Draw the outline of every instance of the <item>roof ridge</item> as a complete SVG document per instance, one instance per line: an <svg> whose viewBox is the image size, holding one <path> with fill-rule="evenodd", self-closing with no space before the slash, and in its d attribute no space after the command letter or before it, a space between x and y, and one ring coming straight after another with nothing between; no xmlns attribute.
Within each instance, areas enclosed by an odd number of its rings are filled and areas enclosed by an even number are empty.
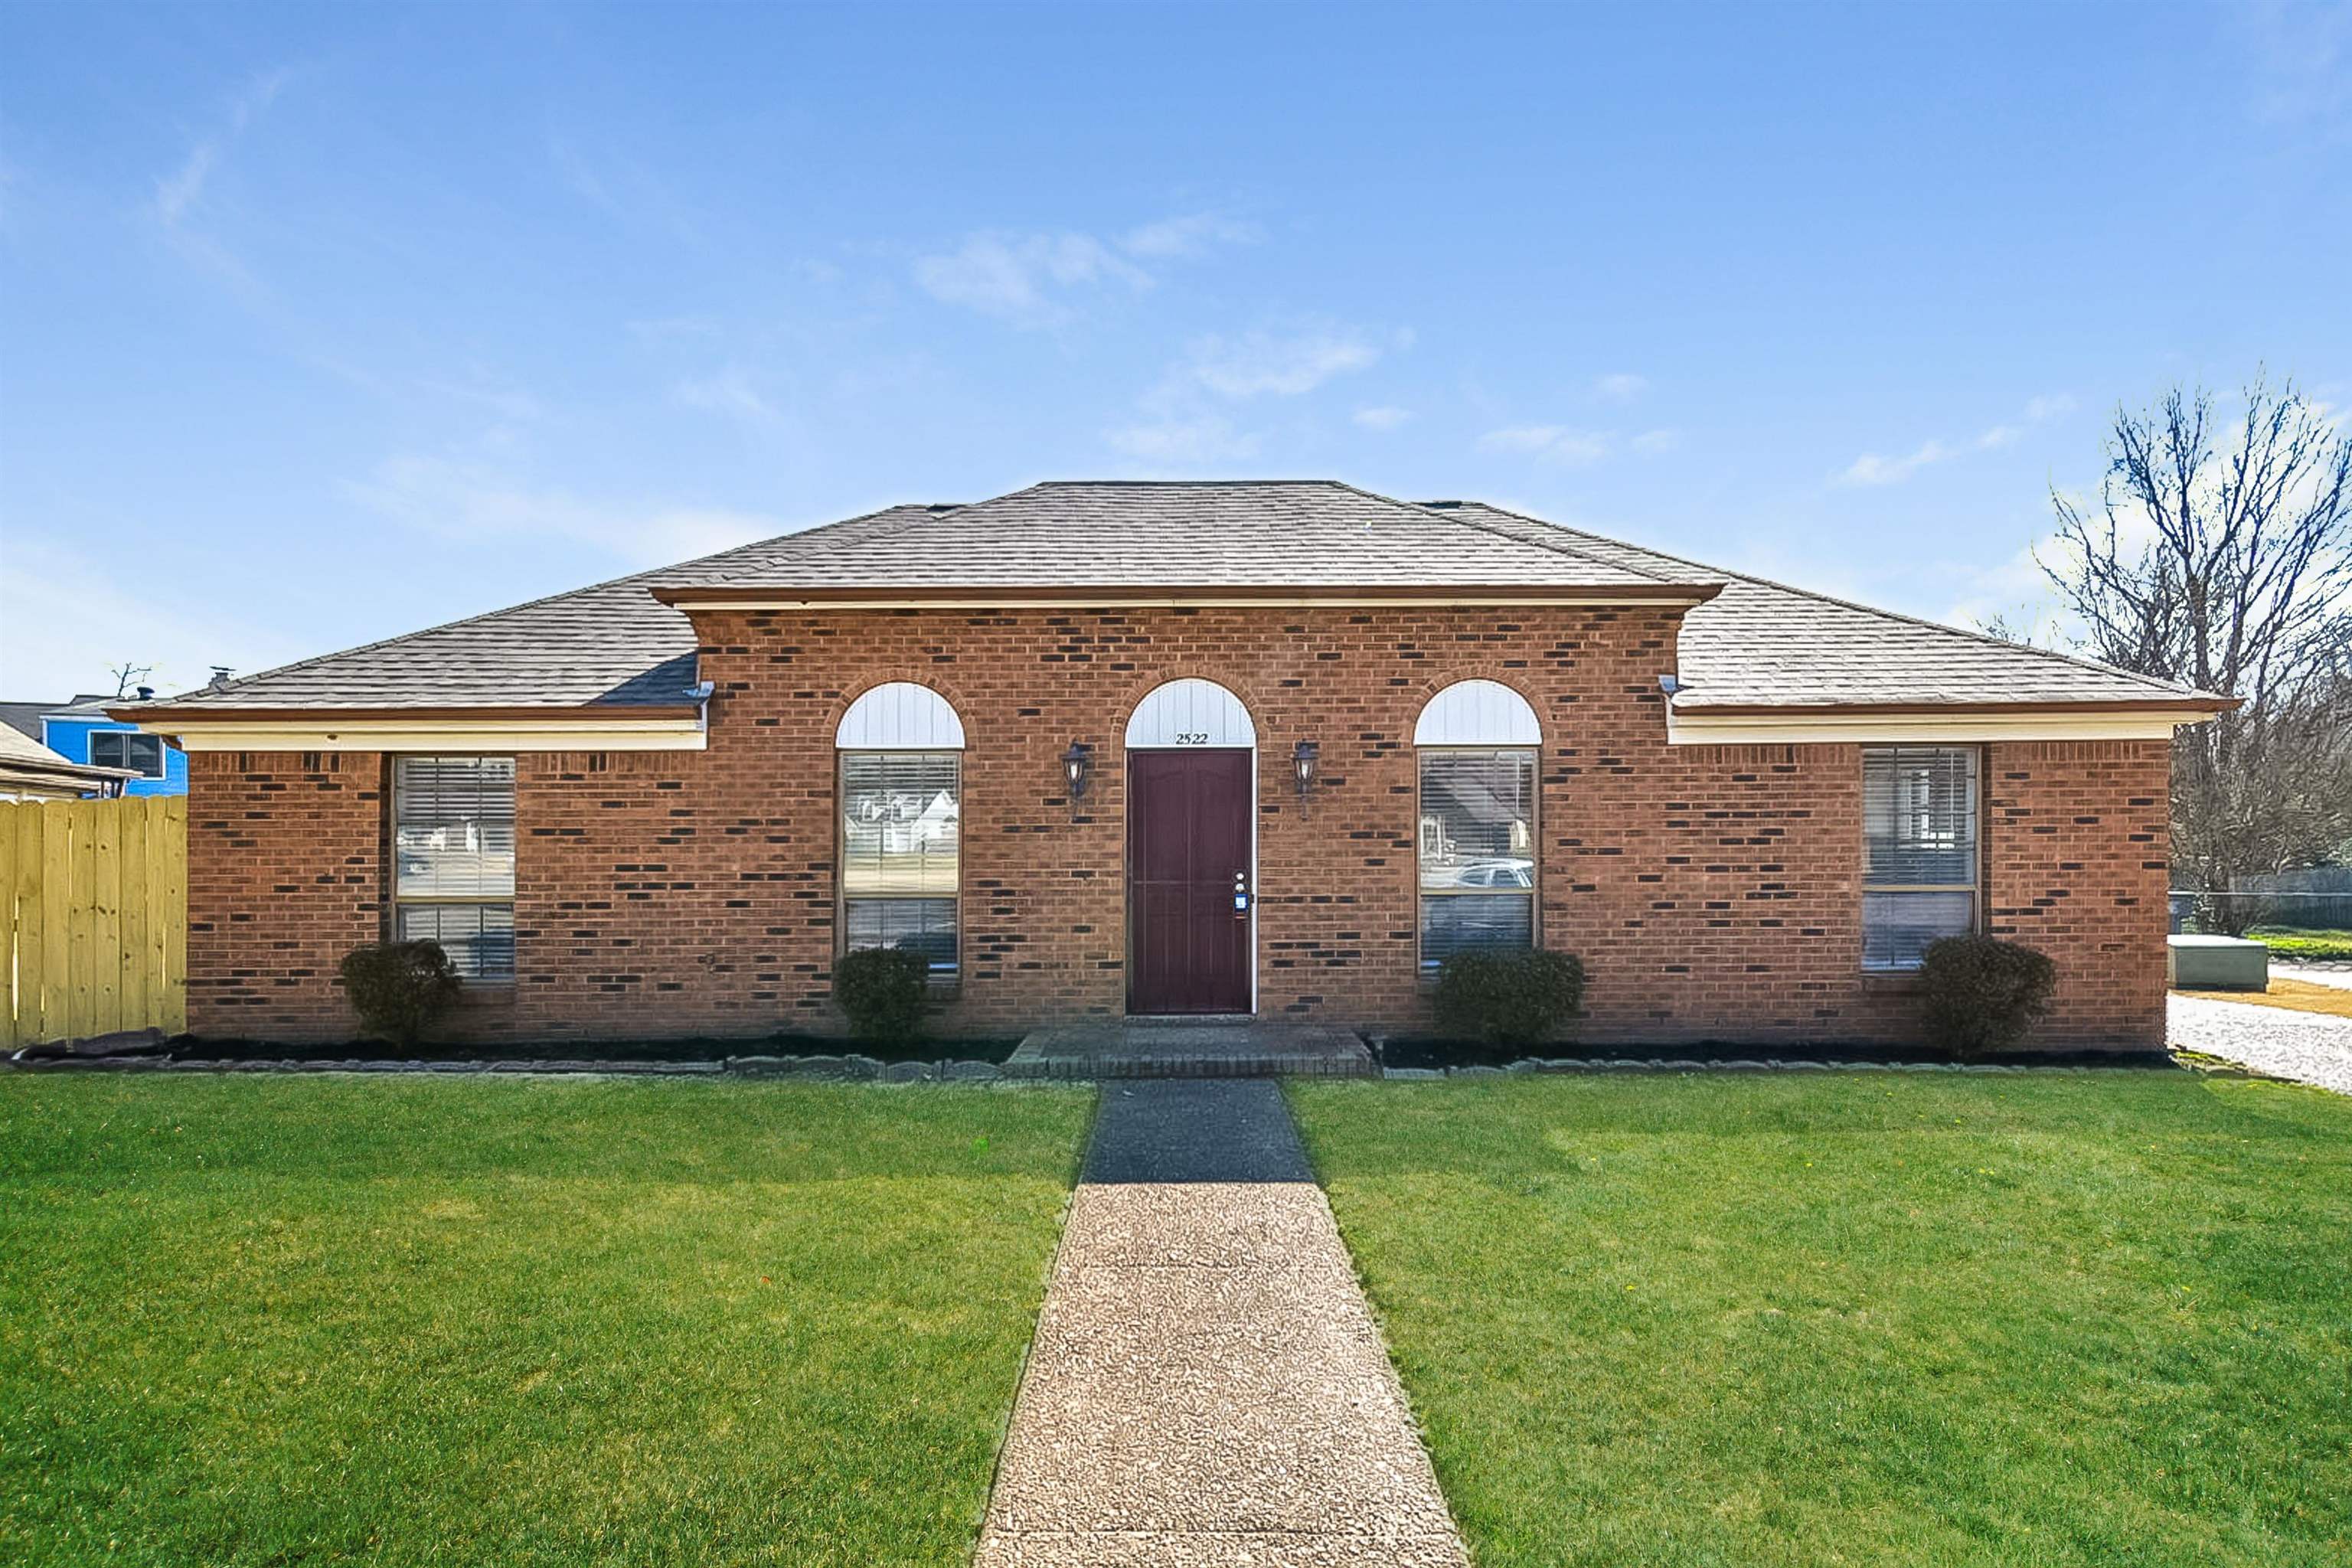
<svg viewBox="0 0 2352 1568"><path fill-rule="evenodd" d="M649 571L638 576L663 576L735 554L788 543L886 517L894 512L908 513L896 526L883 531L878 535L827 541L814 553L869 543L874 537L891 538L922 522L967 510L971 503L925 503L899 502L866 513L755 542L710 555ZM634 581L627 577L614 582Z"/></svg>
<svg viewBox="0 0 2352 1568"><path fill-rule="evenodd" d="M847 526L898 509L894 505L854 517L741 544L673 564L646 569L495 609L455 618L415 630L311 656L236 678L218 687L202 687L175 698L154 700L157 706L182 706L232 693L250 682L306 669L331 660L364 654L438 633L481 623L703 563L782 540ZM136 706L118 700L109 706Z"/></svg>
<svg viewBox="0 0 2352 1568"><path fill-rule="evenodd" d="M1544 549L1612 569L1628 571L1664 584L1672 584L1675 580L1662 576L1644 568L1608 561L1600 556L1564 545L1557 545L1544 540L1520 540L1503 531L1470 519L1453 514L1450 508L1433 503L1409 502L1404 504L1443 520L1516 542L1529 543L1539 549ZM1570 531L1539 519L1521 518L1559 531ZM1522 516L1499 507L1492 507L1491 510L1514 517ZM1701 565L1703 570L1714 571L1697 563L1685 561L1684 564ZM1471 502L1475 506L1488 507L1486 502ZM1603 536L1592 535L1596 539Z"/></svg>
<svg viewBox="0 0 2352 1568"><path fill-rule="evenodd" d="M1472 502L1539 526L1601 541L1712 572L1735 580L1783 592L1864 614L1958 636L2009 651L2028 653L2078 668L2088 668L2145 684L2171 694L2202 695L2189 683L2168 681L2086 657L2001 637L1990 633L1860 603L1762 576L1709 565L1657 550L1515 511L1486 502Z"/></svg>

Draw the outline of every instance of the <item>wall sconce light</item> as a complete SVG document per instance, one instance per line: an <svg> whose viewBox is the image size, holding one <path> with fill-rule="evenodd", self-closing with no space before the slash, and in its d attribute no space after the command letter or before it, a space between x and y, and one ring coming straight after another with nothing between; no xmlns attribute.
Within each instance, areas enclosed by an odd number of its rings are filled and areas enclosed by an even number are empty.
<svg viewBox="0 0 2352 1568"><path fill-rule="evenodd" d="M1303 740L1297 742L1293 754L1294 772L1298 796L1303 804L1307 798L1317 775L1319 748L1317 742Z"/></svg>
<svg viewBox="0 0 2352 1568"><path fill-rule="evenodd" d="M1062 756L1068 797L1073 806L1085 796L1089 783L1092 748L1085 742L1074 741Z"/></svg>

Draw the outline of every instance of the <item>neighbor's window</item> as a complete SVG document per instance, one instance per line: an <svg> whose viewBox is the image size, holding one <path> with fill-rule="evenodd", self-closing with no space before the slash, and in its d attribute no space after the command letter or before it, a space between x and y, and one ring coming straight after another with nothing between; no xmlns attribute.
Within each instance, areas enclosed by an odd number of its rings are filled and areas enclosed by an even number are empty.
<svg viewBox="0 0 2352 1568"><path fill-rule="evenodd" d="M1420 961L1424 971L1433 971L1455 952L1484 948L1529 948L1535 941L1536 861L1534 856L1536 752L1527 749L1424 749L1420 752L1419 824Z"/></svg>
<svg viewBox="0 0 2352 1568"><path fill-rule="evenodd" d="M1865 856L1864 902L1864 968L1898 972L1919 967L1928 944L1943 937L1973 933L1979 924L1979 752L1976 748L1868 747L1863 752Z"/></svg>
<svg viewBox="0 0 2352 1568"><path fill-rule="evenodd" d="M508 982L514 976L515 764L512 757L396 757L393 802L395 853L394 931L398 941L436 940L447 952L460 975L472 981Z"/></svg>
<svg viewBox="0 0 2352 1568"><path fill-rule="evenodd" d="M89 762L91 765L123 770L150 779L165 777L164 745L161 736L130 731L97 731L90 734Z"/></svg>
<svg viewBox="0 0 2352 1568"><path fill-rule="evenodd" d="M893 947L919 952L926 958L936 979L957 973L961 796L960 752L844 751L839 753L844 949Z"/></svg>

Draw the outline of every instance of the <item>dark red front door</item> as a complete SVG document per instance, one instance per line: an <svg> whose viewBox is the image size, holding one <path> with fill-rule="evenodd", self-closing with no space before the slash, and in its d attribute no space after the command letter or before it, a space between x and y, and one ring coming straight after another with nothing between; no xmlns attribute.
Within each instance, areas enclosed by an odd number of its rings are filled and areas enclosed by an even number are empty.
<svg viewBox="0 0 2352 1568"><path fill-rule="evenodd" d="M1219 1014L1250 1012L1251 864L1253 809L1251 753L1245 750L1169 750L1129 752L1129 1012L1139 1014Z"/></svg>

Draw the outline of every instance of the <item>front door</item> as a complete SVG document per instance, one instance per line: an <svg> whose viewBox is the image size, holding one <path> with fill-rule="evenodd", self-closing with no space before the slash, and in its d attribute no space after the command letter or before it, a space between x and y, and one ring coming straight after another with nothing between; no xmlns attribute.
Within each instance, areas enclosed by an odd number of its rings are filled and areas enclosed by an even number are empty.
<svg viewBox="0 0 2352 1568"><path fill-rule="evenodd" d="M1235 1014L1251 1012L1252 853L1252 753L1246 750L1140 750L1129 752L1129 1012L1137 1014Z"/></svg>

